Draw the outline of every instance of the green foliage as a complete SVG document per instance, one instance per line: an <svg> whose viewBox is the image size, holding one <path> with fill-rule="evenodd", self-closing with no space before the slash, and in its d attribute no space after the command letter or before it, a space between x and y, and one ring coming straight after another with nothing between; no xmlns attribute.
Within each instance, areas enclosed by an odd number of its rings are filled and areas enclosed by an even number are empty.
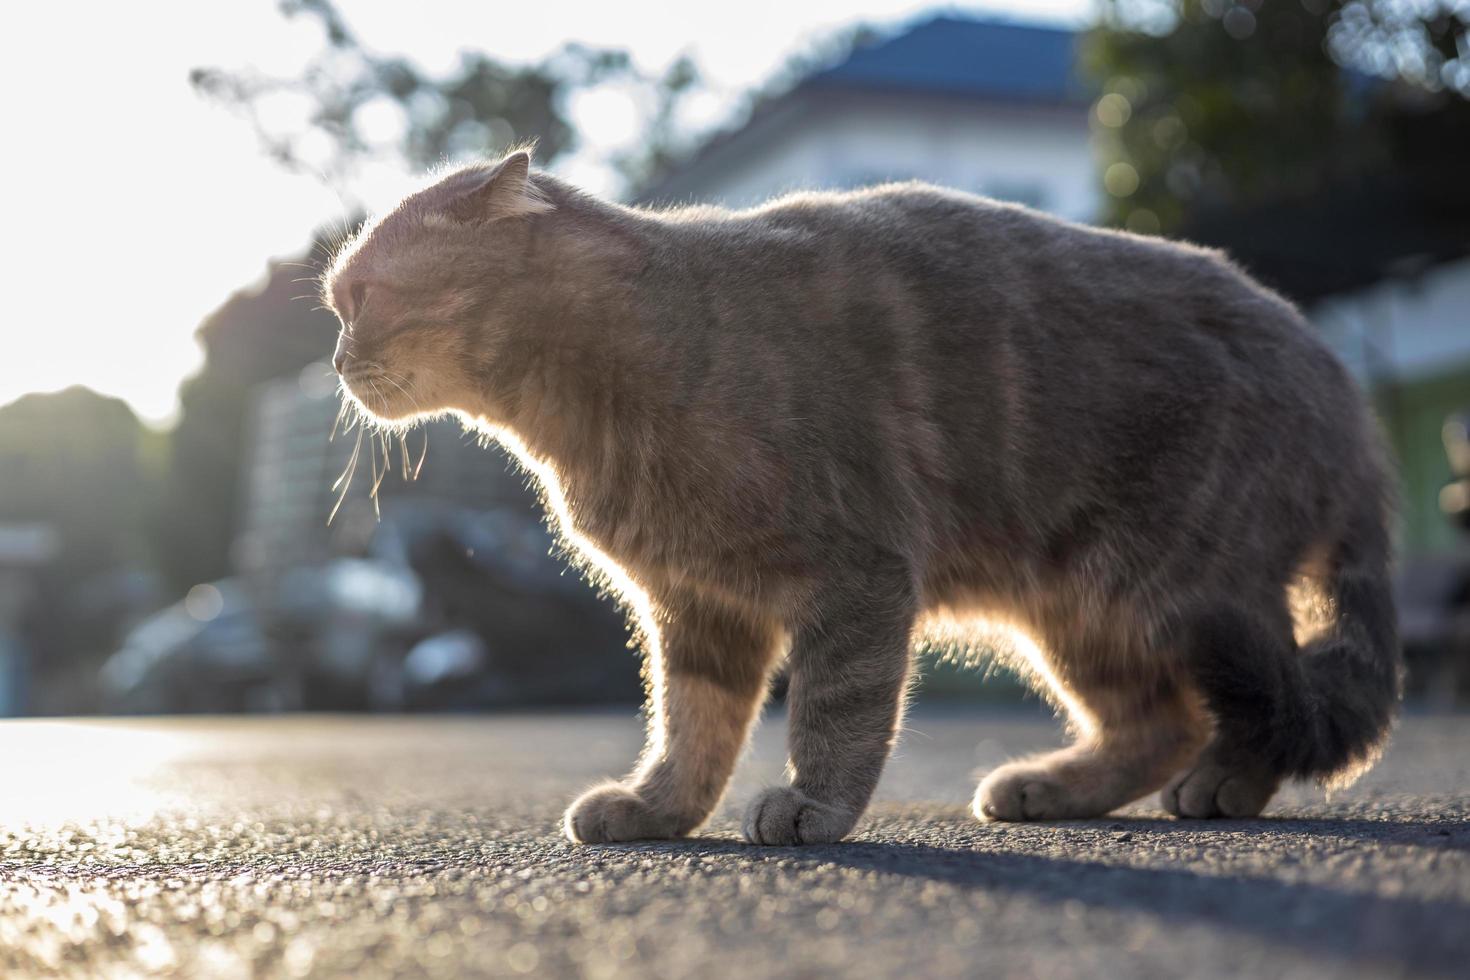
<svg viewBox="0 0 1470 980"><path fill-rule="evenodd" d="M286 17L309 16L321 23L327 44L297 78L274 78L249 70L195 68L190 79L197 90L248 117L265 149L282 165L333 179L349 177L365 162L379 160L417 170L468 157L490 155L514 144L534 140L539 161L546 164L575 145L575 133L566 113L567 97L573 90L612 82L634 89L653 110L645 132L614 163L631 183L664 164L681 145L675 119L679 102L700 80L690 60L679 59L660 77L641 74L626 52L568 44L539 64L513 67L481 52L464 52L456 70L446 77L434 78L403 56L377 54L364 46L329 0L285 0L279 5ZM273 121L266 109L282 98L305 101L308 115L293 126ZM367 117L375 115L381 128L385 115L398 123L393 137L372 133Z"/></svg>
<svg viewBox="0 0 1470 980"><path fill-rule="evenodd" d="M125 402L76 386L54 393L30 394L0 408L0 524L42 524L58 535L59 552L31 573L30 584L8 598L20 601L18 626L33 654L31 667L40 697L31 703L67 711L91 710L91 682L99 658L111 650L120 616L127 615L130 601L147 601L148 571L155 553L149 530L161 479L159 451L164 435L142 425Z"/></svg>
<svg viewBox="0 0 1470 980"><path fill-rule="evenodd" d="M1143 232L1180 232L1203 210L1255 206L1285 198L1297 198L1392 168L1406 159L1393 120L1439 112L1450 118L1462 114L1470 85L1470 8L1460 0L1352 0L1161 0L1143 3L1108 0L1103 20L1083 44L1084 66L1101 85L1093 116L1108 203L1107 221Z"/></svg>
<svg viewBox="0 0 1470 980"><path fill-rule="evenodd" d="M156 458L150 435L125 402L74 386L58 393L27 395L0 409L0 522L48 523L62 536L58 570L67 577L83 579L119 566L148 559L145 516L159 475L149 464Z"/></svg>

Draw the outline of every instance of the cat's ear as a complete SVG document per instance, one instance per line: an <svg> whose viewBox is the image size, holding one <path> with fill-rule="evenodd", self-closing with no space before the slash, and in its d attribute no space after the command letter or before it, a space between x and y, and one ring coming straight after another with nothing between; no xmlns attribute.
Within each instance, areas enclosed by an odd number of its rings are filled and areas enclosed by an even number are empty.
<svg viewBox="0 0 1470 980"><path fill-rule="evenodd" d="M527 150L512 152L496 165L481 172L473 183L455 198L448 209L451 216L462 221L490 221L533 214L552 210L553 206L540 192L530 178L531 155Z"/></svg>

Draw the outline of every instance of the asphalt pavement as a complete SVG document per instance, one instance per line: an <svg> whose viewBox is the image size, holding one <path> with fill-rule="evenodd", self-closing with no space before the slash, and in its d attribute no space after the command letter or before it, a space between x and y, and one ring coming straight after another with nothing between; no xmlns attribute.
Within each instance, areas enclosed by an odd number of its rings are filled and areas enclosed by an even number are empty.
<svg viewBox="0 0 1470 980"><path fill-rule="evenodd" d="M1111 819L1039 825L980 825L966 809L978 777L1005 757L1059 743L1057 725L1034 711L927 710L914 714L874 806L849 843L806 849L762 849L738 842L740 806L761 786L780 779L782 720L768 717L721 813L700 838L671 843L578 847L560 837L560 810L586 784L627 768L640 741L631 709L607 713L413 719L324 717L0 723L0 975L371 976L728 977L1369 977L1470 975L1470 716L1408 717L1382 762L1354 787L1329 795L1311 787L1290 790L1258 821L1185 823L1165 819L1153 799Z"/></svg>

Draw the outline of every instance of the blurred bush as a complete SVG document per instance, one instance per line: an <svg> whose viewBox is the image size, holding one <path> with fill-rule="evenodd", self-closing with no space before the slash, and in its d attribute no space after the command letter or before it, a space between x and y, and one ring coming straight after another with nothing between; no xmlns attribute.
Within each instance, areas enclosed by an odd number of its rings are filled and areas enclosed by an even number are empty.
<svg viewBox="0 0 1470 980"><path fill-rule="evenodd" d="M1376 280L1408 256L1422 262L1465 253L1470 222L1470 184L1464 177L1470 146L1470 7L1456 0L1106 0L1103 19L1083 42L1082 63L1100 86L1092 115L1107 202L1106 221L1140 232L1173 234L1223 247L1275 287L1302 303Z"/></svg>

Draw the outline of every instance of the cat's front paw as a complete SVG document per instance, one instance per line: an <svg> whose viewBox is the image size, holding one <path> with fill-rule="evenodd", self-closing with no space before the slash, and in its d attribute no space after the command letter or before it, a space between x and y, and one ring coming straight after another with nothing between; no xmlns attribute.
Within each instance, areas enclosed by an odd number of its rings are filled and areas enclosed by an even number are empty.
<svg viewBox="0 0 1470 980"><path fill-rule="evenodd" d="M623 784L609 783L590 790L577 799L567 810L564 817L564 831L570 840L581 843L608 843L638 840L667 839L683 835L678 820L656 810L634 791Z"/></svg>
<svg viewBox="0 0 1470 980"><path fill-rule="evenodd" d="M783 846L833 843L845 836L856 824L857 814L849 810L821 803L790 787L779 787L765 790L747 808L742 830L744 837L752 844Z"/></svg>

